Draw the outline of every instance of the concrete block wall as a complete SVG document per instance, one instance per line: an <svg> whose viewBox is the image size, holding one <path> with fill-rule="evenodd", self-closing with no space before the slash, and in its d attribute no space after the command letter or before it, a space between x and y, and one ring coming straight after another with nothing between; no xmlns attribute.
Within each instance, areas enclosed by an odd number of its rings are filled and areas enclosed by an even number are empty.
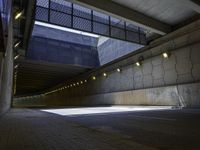
<svg viewBox="0 0 200 150"><path fill-rule="evenodd" d="M87 78L88 82L82 85L71 88L68 88L59 92L43 95L37 102L48 106L59 105L65 106L70 105L113 105L117 104L124 105L168 105L190 107L200 107L200 65L200 19L198 21L153 42L149 45L143 48L137 52L100 68L90 73L77 77L70 81L68 81L68 85L72 83L76 83ZM144 60L140 67L134 66L139 56L143 56ZM167 51L172 55L166 59L162 58L161 54ZM91 80L91 76L95 75L98 78L95 81ZM103 72L107 72L108 76L103 78L102 74ZM15 104L28 104L20 100ZM115 70L119 67L122 71L120 73ZM64 84L59 86L65 86Z"/></svg>

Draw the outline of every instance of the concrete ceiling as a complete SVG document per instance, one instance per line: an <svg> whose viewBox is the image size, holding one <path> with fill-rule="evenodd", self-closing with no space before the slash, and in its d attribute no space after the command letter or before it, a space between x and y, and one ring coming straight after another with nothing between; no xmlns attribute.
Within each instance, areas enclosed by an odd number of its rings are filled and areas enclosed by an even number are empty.
<svg viewBox="0 0 200 150"><path fill-rule="evenodd" d="M80 74L89 70L90 69L73 65L68 65L49 63L36 61L24 60L19 60L15 63L20 65L19 66L15 71L16 72L17 70L16 90L16 96L34 94L39 93L64 82L68 79L76 75Z"/></svg>
<svg viewBox="0 0 200 150"><path fill-rule="evenodd" d="M144 14L148 16L156 19L167 24L171 25L175 25L195 15L197 12L190 7L184 4L184 1L180 0L111 0L119 4L135 10Z"/></svg>
<svg viewBox="0 0 200 150"><path fill-rule="evenodd" d="M199 0L94 0L70 0L70 1L101 12L106 13L110 15L126 21L136 25L137 26L144 28L152 32L152 33L156 33L160 35L164 35L171 32L175 27L181 25L179 24L183 24L183 22L188 23L194 20L194 18L199 18L200 8L200 4Z"/></svg>

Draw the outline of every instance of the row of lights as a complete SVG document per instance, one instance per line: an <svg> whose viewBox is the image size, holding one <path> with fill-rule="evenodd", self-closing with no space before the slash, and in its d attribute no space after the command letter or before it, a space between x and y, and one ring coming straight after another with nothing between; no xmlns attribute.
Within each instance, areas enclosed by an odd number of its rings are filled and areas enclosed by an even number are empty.
<svg viewBox="0 0 200 150"><path fill-rule="evenodd" d="M68 85L52 91L46 93L43 95L46 95L60 91L64 90L65 89L75 87L87 82L87 80L84 80L84 83L83 81L72 83ZM142 61L145 59L143 57L139 57L138 61L134 64L138 67L140 67L142 65ZM170 57L170 53L168 52L164 52L163 54L162 52L162 57L165 58L165 59ZM105 71L102 75L103 77L107 77L107 73ZM96 80L97 79L96 76L92 76L91 78L92 80ZM122 69L118 68L115 70L120 73L122 71L120 70Z"/></svg>
<svg viewBox="0 0 200 150"><path fill-rule="evenodd" d="M22 18L23 14L24 14L24 10L19 10L21 11L17 11L15 14L14 19L16 20L20 20L18 19ZM18 41L14 44L14 48L17 48L21 43L20 39L19 41Z"/></svg>
<svg viewBox="0 0 200 150"><path fill-rule="evenodd" d="M22 9L21 11L17 11L15 14L14 19L17 20L18 20L23 16L24 12ZM16 92L16 87L17 75L17 71L16 72L15 70L14 77L14 96ZM21 41L19 40L14 44L14 48L17 48L21 43ZM14 56L14 60L16 60L21 56L18 54ZM17 69L19 66L18 64L14 66L14 69L17 70Z"/></svg>

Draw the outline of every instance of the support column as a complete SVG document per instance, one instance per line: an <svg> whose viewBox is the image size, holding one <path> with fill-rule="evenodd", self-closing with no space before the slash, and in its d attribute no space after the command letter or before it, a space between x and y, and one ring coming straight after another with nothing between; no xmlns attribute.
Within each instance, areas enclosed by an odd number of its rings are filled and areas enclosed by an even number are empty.
<svg viewBox="0 0 200 150"><path fill-rule="evenodd" d="M11 14L8 30L8 37L7 44L6 48L5 55L3 58L2 65L1 77L0 82L0 114L5 112L8 111L11 105L11 103L13 92L13 61L14 63L13 53L13 19Z"/></svg>

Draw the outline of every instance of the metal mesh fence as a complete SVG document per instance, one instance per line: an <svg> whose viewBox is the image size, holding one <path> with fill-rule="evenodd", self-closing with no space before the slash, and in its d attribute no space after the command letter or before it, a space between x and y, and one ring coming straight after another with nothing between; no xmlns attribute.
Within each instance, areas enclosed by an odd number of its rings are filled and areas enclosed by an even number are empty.
<svg viewBox="0 0 200 150"><path fill-rule="evenodd" d="M146 43L146 37L144 32L143 31L142 33L140 28L128 23L121 20L93 10L84 7L64 0L37 0L36 12L35 17L36 20L45 22L65 27L79 30L97 34L104 36L118 39L145 45Z"/></svg>

